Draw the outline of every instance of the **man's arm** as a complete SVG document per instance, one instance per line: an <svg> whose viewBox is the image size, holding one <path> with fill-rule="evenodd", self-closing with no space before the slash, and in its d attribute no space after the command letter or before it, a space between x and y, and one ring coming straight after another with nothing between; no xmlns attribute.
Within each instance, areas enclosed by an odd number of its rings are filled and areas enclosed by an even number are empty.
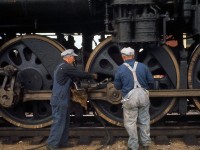
<svg viewBox="0 0 200 150"><path fill-rule="evenodd" d="M120 78L119 69L115 75L114 84L114 85L117 90L121 90L122 88L122 83Z"/></svg>
<svg viewBox="0 0 200 150"><path fill-rule="evenodd" d="M76 68L70 65L66 65L64 70L66 71L64 71L65 75L66 75L73 79L74 78L81 78L90 79L94 79L94 76L91 74L84 71L79 70Z"/></svg>
<svg viewBox="0 0 200 150"><path fill-rule="evenodd" d="M146 72L147 76L147 80L149 88L150 89L155 89L155 82L153 77L151 73L147 67L147 74Z"/></svg>

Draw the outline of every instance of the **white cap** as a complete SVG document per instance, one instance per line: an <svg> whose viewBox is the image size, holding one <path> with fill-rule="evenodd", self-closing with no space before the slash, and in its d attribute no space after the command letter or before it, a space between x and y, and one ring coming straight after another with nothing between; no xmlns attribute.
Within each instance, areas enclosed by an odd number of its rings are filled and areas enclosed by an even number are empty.
<svg viewBox="0 0 200 150"><path fill-rule="evenodd" d="M63 52L61 54L62 57L69 56L78 56L76 53L75 54L73 49L68 49Z"/></svg>
<svg viewBox="0 0 200 150"><path fill-rule="evenodd" d="M135 53L134 49L133 49L130 47L126 47L122 49L121 52L122 55L127 55L128 56L136 54Z"/></svg>

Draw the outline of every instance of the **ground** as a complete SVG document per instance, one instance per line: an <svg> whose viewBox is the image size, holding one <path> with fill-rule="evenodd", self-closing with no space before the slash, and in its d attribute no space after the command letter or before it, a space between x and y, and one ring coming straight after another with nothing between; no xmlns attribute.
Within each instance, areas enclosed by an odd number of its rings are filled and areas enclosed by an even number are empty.
<svg viewBox="0 0 200 150"><path fill-rule="evenodd" d="M151 150L200 150L200 145L196 145L190 146L186 145L183 141L183 139L175 138L173 140L172 138L169 145L155 145L154 141L152 141L152 143L150 147ZM40 146L43 144L38 145L34 145L30 144L30 139L25 139L27 140L19 141L14 144L5 144L1 143L0 146L0 150L32 150L30 149L36 150L35 148ZM102 145L99 140L95 140L93 141L88 145L79 145L77 144L77 140L72 139L71 138L69 142L72 146L73 144L73 147L62 149L65 150L98 150ZM110 145L108 145L102 148L101 150L126 150L127 140L128 139L122 139L118 138L117 141ZM40 148L36 149L38 150L46 150L45 146Z"/></svg>

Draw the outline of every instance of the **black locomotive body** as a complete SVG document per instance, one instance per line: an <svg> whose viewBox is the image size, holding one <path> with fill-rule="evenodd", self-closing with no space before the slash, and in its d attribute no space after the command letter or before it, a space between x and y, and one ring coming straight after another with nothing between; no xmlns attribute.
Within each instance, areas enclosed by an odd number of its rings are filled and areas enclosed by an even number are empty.
<svg viewBox="0 0 200 150"><path fill-rule="evenodd" d="M200 108L199 92L200 82L200 49L199 45L200 25L200 0L87 0L0 0L0 7L0 74L1 87L0 96L0 113L3 118L16 126L27 128L39 128L47 126L51 124L51 109L49 102L52 86L52 78L53 70L60 60L60 53L67 48L74 48L79 54L77 61L77 65L80 69L84 69L89 72L98 73L98 79L95 81L82 81L72 92L74 104L73 111L76 116L81 116L88 113L92 109L88 102L91 101L99 115L110 123L121 126L123 125L123 116L120 101L121 97L121 93L114 88L112 83L117 66L121 64L122 60L120 54L120 49L124 46L132 46L136 51L136 58L147 65L154 76L156 83L156 90L150 91L150 96L151 104L150 111L152 124L160 120L168 114L186 115L192 111L198 112ZM82 36L82 49L77 49L74 45L74 40L71 35L76 34ZM101 36L100 44L93 49L92 42L95 35ZM44 33L51 33L55 38L44 37ZM104 35L110 35L107 39ZM98 86L103 83L106 86ZM68 36L68 40L64 39Z"/></svg>

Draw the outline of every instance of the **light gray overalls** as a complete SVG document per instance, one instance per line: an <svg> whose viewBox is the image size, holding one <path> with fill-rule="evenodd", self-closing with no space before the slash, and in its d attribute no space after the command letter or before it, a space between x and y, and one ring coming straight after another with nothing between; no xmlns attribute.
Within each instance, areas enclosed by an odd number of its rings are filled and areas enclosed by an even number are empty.
<svg viewBox="0 0 200 150"><path fill-rule="evenodd" d="M129 64L125 63L123 64L125 65L132 71L134 80L134 88L123 98L122 102L123 106L124 124L125 127L129 135L128 146L130 148L133 150L137 150L139 148L138 139L138 135L139 137L140 142L143 146L147 146L151 143L150 134L150 124L149 105L150 107L149 95L148 91L146 89L142 88L137 79L136 73L137 61L136 63L135 61L133 69ZM139 128L139 136L137 133L137 124Z"/></svg>

